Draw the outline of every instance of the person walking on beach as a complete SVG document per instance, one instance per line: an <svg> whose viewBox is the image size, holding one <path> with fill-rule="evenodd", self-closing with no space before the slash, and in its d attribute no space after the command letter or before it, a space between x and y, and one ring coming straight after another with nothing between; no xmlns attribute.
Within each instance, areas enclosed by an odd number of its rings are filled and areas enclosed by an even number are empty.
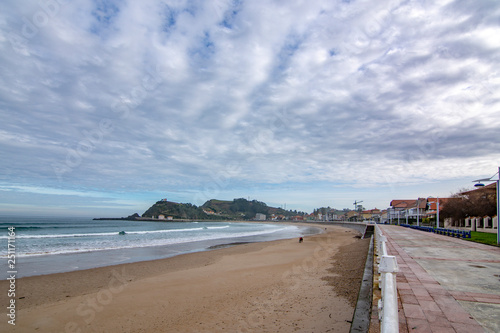
<svg viewBox="0 0 500 333"><path fill-rule="evenodd" d="M303 237L300 237L299 239L299 243L302 243L303 241Z"/></svg>

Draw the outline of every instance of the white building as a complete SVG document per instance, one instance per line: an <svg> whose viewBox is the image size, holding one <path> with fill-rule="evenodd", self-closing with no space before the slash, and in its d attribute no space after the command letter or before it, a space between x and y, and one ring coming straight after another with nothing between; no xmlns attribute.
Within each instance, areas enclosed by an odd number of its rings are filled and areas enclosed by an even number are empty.
<svg viewBox="0 0 500 333"><path fill-rule="evenodd" d="M255 220L262 221L266 220L266 216L265 214L257 213L255 217Z"/></svg>

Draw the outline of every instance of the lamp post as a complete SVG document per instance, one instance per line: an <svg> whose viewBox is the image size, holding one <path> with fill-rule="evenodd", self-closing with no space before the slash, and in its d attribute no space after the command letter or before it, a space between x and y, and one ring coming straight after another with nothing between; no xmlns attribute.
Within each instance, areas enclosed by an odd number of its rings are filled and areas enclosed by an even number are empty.
<svg viewBox="0 0 500 333"><path fill-rule="evenodd" d="M439 228L439 212L440 208L439 197L436 197L436 227ZM432 197L427 197L430 198L435 198L431 196Z"/></svg>
<svg viewBox="0 0 500 333"><path fill-rule="evenodd" d="M437 207L436 214L436 227L439 228L439 218L440 208L439 197L437 197L436 200L436 209Z"/></svg>
<svg viewBox="0 0 500 333"><path fill-rule="evenodd" d="M475 187L481 187L485 185L481 182L488 181L494 181L496 182L496 186L497 212L497 245L500 245L500 235L499 231L500 223L500 166L497 173L496 173L492 176L488 178L480 179L472 181L475 182ZM496 180L491 179L496 176L497 175L498 175L498 179Z"/></svg>
<svg viewBox="0 0 500 333"><path fill-rule="evenodd" d="M419 226L419 204L420 198L418 198L417 201L417 208L416 206L417 212L417 226Z"/></svg>

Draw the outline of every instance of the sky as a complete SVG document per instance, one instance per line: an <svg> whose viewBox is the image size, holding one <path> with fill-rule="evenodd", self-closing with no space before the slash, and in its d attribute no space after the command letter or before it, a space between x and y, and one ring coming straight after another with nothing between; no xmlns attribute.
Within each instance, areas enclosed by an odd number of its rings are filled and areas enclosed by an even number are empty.
<svg viewBox="0 0 500 333"><path fill-rule="evenodd" d="M140 214L160 198L199 205L212 198L228 200L240 198L263 201L272 206L309 212L318 207L354 208L354 200L362 201L365 208L387 208L391 200L435 196L445 197L473 185L472 180L493 176L500 164L500 2L489 0L468 1L254 0L73 0L5 0L0 3L0 215L61 215L104 217Z"/></svg>

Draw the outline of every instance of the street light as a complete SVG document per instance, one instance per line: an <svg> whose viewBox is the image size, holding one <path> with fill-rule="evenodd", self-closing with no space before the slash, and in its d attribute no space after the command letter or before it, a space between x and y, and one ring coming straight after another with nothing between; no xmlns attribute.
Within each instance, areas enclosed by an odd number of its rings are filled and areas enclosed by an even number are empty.
<svg viewBox="0 0 500 333"><path fill-rule="evenodd" d="M440 208L439 197L436 197L436 227L439 228L439 217L440 219L439 212ZM435 198L431 196L429 197L427 198Z"/></svg>
<svg viewBox="0 0 500 333"><path fill-rule="evenodd" d="M419 204L420 198L418 198L417 201L417 226L419 226Z"/></svg>
<svg viewBox="0 0 500 333"><path fill-rule="evenodd" d="M439 197L437 197L436 200L436 216L437 214L436 218L437 228L439 228L439 221L440 215L439 217L440 212L440 208Z"/></svg>
<svg viewBox="0 0 500 333"><path fill-rule="evenodd" d="M496 189L497 209L497 245L500 245L500 235L499 231L500 223L500 168L499 166L499 171L492 176L488 178L480 179L472 181L475 182L475 187L481 187L486 186L481 182L494 181L496 182ZM498 179L496 180L491 179L496 176L497 175L498 175Z"/></svg>

